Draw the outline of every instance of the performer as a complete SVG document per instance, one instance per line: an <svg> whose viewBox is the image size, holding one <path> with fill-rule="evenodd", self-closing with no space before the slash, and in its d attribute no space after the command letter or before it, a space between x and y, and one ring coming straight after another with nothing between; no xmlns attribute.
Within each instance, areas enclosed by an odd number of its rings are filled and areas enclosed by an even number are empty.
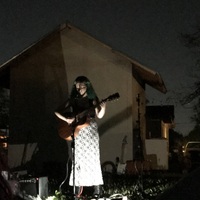
<svg viewBox="0 0 200 200"><path fill-rule="evenodd" d="M58 109L55 113L58 117L64 121L70 126L75 124L74 131L75 166L74 169L75 173L75 177L73 180L73 166L70 175L69 185L73 186L75 183L76 189L76 195L79 196L82 192L82 188L85 186L90 186L94 187L94 196L99 197L101 192L100 188L103 183L103 179L102 175L100 159L99 138L98 127L94 117L102 118L104 116L106 109L106 102L100 103L98 98L92 85L88 78L84 76L78 76L75 80L71 90L70 97L65 104ZM82 112L87 110L86 115L79 118L77 115ZM70 136L66 136L65 140L69 140Z"/></svg>

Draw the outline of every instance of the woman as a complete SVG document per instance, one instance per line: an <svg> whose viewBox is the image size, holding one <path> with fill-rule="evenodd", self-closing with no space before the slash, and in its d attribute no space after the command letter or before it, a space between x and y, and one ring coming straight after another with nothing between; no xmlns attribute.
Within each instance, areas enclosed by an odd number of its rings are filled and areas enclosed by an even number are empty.
<svg viewBox="0 0 200 200"><path fill-rule="evenodd" d="M78 76L74 82L71 92L69 100L65 103L64 110L60 108L55 114L61 119L66 122L72 129L71 135L66 137L65 139L69 140L69 138L74 137L74 141L75 149L74 153L75 163L74 167L72 167L69 184L72 186L76 185L76 189L79 188L78 193L76 190L76 195L80 195L83 186L94 186L94 195L96 196L100 195L100 185L103 185L103 181L100 160L99 140L98 127L94 117L102 118L104 116L106 108L106 103L100 103L91 83L87 77L83 76Z"/></svg>

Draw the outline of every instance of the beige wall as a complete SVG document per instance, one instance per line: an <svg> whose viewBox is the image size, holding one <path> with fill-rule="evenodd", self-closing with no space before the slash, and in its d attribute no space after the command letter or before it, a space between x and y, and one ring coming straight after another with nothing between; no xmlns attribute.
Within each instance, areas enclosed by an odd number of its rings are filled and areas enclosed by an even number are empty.
<svg viewBox="0 0 200 200"><path fill-rule="evenodd" d="M15 144L38 143L39 152L34 156L34 160L31 166L39 171L46 162L52 161L55 162L66 162L67 154L66 142L62 140L58 135L54 112L56 108L67 96L67 92L68 88L64 65L60 40L60 36L58 34L34 48L18 59L11 65L10 76L10 139L10 143Z"/></svg>
<svg viewBox="0 0 200 200"><path fill-rule="evenodd" d="M93 39L87 35L77 30L67 28L58 33L54 34L53 36L36 46L26 54L11 65L11 122L10 126L11 140L13 143L18 142L22 143L37 142L39 143L40 152L37 156L38 165L42 162L56 160L66 162L67 154L67 146L65 141L58 136L56 122L54 112L58 105L59 105L68 98L68 90L70 89L75 78L80 75L85 75L90 79L100 99L103 99L114 93L119 92L120 96L119 101L108 102L106 115L103 119L98 120L100 136L101 154L101 162L110 161L115 162L115 158L121 155L121 147L123 138L127 136L127 144L125 148L125 155L124 160L132 160L133 156L133 136L132 138L133 129L137 126L136 122L138 119L138 107L136 99L138 94L140 94L141 100L140 110L142 133L145 133L145 127L143 123L145 122L145 91L132 76L132 63L124 57L118 54L107 46Z"/></svg>
<svg viewBox="0 0 200 200"><path fill-rule="evenodd" d="M85 75L90 79L100 99L104 98L113 93L119 92L120 96L119 100L115 102L108 102L106 115L103 119L99 120L98 119L101 143L101 161L115 161L116 157L121 155L121 147L123 138L127 135L127 143L125 150L125 156L124 160L132 159L132 147L133 143L132 134L133 127L136 127L137 113L137 106L136 97L139 92L142 104L141 108L142 113L141 118L142 124L144 121L144 109L142 106L145 106L144 101L144 91L132 76L132 64L126 59L113 51L108 47L99 42L76 30L72 29L65 29L61 34L66 71L68 83L71 86L75 78L80 75Z"/></svg>

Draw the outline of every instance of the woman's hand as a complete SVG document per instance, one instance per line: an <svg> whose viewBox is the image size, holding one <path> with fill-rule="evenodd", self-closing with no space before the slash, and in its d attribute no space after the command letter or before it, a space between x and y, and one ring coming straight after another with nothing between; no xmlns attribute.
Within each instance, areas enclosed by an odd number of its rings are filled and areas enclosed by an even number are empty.
<svg viewBox="0 0 200 200"><path fill-rule="evenodd" d="M69 124L73 123L75 119L76 118L66 118L66 122Z"/></svg>
<svg viewBox="0 0 200 200"><path fill-rule="evenodd" d="M95 111L98 118L102 118L104 116L106 109L106 102L102 102L100 105L101 109L96 108Z"/></svg>
<svg viewBox="0 0 200 200"><path fill-rule="evenodd" d="M70 124L75 120L74 116L73 118L67 118L60 114L61 113L55 112L55 115L62 120L68 122L66 123Z"/></svg>

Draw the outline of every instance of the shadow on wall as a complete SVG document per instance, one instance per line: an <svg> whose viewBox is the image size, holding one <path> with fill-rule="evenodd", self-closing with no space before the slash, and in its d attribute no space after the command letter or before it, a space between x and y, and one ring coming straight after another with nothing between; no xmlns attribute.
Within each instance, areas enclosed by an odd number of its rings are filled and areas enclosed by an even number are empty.
<svg viewBox="0 0 200 200"><path fill-rule="evenodd" d="M99 127L99 132L100 136L101 136L112 127L112 128L117 125L126 120L132 115L132 106L130 106L126 108L117 114L106 121L101 125Z"/></svg>

